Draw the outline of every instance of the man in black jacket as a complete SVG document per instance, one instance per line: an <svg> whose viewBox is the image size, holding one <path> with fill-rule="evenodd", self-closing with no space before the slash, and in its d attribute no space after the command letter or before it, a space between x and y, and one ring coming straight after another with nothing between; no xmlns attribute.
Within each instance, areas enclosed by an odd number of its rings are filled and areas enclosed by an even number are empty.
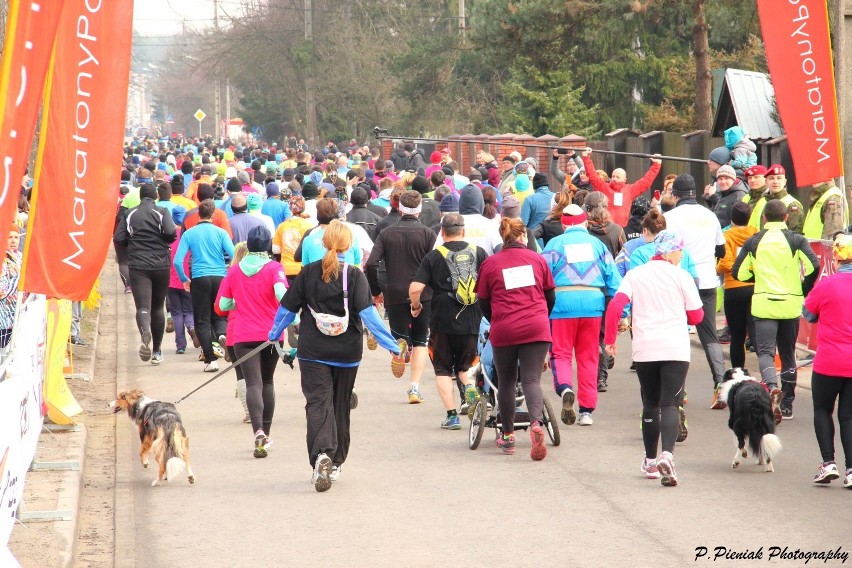
<svg viewBox="0 0 852 568"><path fill-rule="evenodd" d="M401 195L399 203L399 211L402 215L398 223L381 231L375 242L369 258L365 264L365 270L375 303L384 303L392 336L406 346L412 347L411 358L411 378L408 392L410 404L417 404L423 400L419 390L419 381L425 367L429 329L431 289L426 287L421 296L422 310L417 317L412 316L409 304L409 287L415 276L423 259L434 246L437 236L433 231L418 221L421 208L421 195L410 189ZM380 286L378 269L380 260L384 260L387 273L387 284L383 290Z"/></svg>
<svg viewBox="0 0 852 568"><path fill-rule="evenodd" d="M113 241L117 245L127 247L130 284L136 309L136 322L141 335L140 358L155 365L162 363L161 344L165 329L165 300L169 287L171 259L170 244L176 240L176 229L169 210L156 206L157 192L153 185L145 183L140 188L141 203L130 210L116 228Z"/></svg>
<svg viewBox="0 0 852 568"><path fill-rule="evenodd" d="M381 219L381 217L367 208L368 200L369 196L366 189L361 186L357 186L352 190L350 201L352 208L346 216L347 221L361 226L367 233L371 240L375 241L377 234L377 225Z"/></svg>

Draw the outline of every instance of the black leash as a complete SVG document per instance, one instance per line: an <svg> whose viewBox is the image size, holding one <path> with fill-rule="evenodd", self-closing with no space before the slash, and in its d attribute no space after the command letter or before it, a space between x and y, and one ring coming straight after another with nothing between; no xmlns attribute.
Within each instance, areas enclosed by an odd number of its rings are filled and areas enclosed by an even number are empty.
<svg viewBox="0 0 852 568"><path fill-rule="evenodd" d="M214 376L189 393L177 400L174 404L178 404L196 392L220 377L230 370L241 364L245 361L258 353L274 342L266 341L233 363L228 367L220 371Z"/></svg>

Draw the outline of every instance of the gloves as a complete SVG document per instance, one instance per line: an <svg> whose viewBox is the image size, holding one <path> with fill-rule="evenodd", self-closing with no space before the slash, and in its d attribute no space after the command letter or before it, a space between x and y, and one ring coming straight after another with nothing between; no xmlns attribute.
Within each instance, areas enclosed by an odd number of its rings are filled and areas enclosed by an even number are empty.
<svg viewBox="0 0 852 568"><path fill-rule="evenodd" d="M274 319L273 326L268 335L268 340L275 342L279 341L286 328L292 323L296 315L282 306L278 308Z"/></svg>

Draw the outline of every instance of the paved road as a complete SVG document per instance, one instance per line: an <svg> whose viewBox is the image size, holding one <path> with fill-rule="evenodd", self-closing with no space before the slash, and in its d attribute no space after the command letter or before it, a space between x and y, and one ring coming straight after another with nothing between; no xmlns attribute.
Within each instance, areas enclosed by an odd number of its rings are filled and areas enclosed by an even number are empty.
<svg viewBox="0 0 852 568"><path fill-rule="evenodd" d="M449 564L490 566L682 566L693 561L695 548L724 546L738 551L763 549L765 564L771 546L817 551L852 548L849 528L851 493L840 486L814 487L810 482L819 458L813 433L810 392L801 388L794 420L783 423L779 433L786 447L771 475L751 461L732 472L733 442L726 425L727 411L710 411L706 364L701 353L693 351L693 370L688 379L690 436L675 452L681 486L666 489L638 473L643 453L640 433L638 384L623 355L610 378L610 391L601 395L593 427L561 426L562 442L542 463L529 460L529 437L521 433L516 456L504 456L494 447L492 430L476 452L467 448L467 430L448 432L437 427L443 415L430 371L423 385L425 404L408 406L404 381L391 377L387 352L367 352L356 385L361 404L353 414L353 443L341 478L328 493L317 494L312 487L304 439L305 421L298 372L280 366L276 376L277 406L269 458L254 459L251 427L241 423L242 409L234 396L235 376L228 374L178 405L191 440L193 466L198 480L192 487L182 479L158 488L149 487L154 471L142 469L137 460L139 440L126 417L117 419L116 567L371 566L439 566ZM137 334L119 333L119 388L141 388L158 399L173 401L209 378L193 353L177 357L169 342L164 365L156 368L137 359ZM132 300L128 295L118 311L119 329L133 330ZM771 563L797 567L804 562L774 558ZM546 396L559 408L546 376ZM621 353L628 352L627 338L621 338Z"/></svg>

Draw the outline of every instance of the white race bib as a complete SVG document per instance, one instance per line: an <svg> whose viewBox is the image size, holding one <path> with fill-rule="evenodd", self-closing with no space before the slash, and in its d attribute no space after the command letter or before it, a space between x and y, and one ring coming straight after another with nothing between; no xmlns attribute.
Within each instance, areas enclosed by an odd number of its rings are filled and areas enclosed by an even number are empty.
<svg viewBox="0 0 852 568"><path fill-rule="evenodd" d="M613 195L613 205L616 207L621 207L623 204L623 194L619 192L615 192Z"/></svg>
<svg viewBox="0 0 852 568"><path fill-rule="evenodd" d="M564 253L567 263L593 262L595 260L594 251L591 243L584 243L580 244L565 245L564 249Z"/></svg>
<svg viewBox="0 0 852 568"><path fill-rule="evenodd" d="M531 264L517 267L502 269L503 274L505 289L508 290L535 285L535 278Z"/></svg>

